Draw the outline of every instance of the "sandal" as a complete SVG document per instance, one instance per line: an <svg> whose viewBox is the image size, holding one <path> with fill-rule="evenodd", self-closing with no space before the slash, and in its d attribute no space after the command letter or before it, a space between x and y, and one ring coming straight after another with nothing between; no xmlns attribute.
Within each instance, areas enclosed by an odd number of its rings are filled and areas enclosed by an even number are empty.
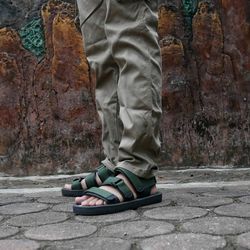
<svg viewBox="0 0 250 250"><path fill-rule="evenodd" d="M116 175L112 171L102 164L94 171L94 172L88 175L84 178L82 177L76 178L72 181L71 188L72 189L62 188L62 195L68 197L78 197L84 195L84 192L87 190L83 190L81 183L82 180L84 179L86 183L87 188L97 187L99 186L96 181L96 175L97 173L102 183L108 178L108 177Z"/></svg>
<svg viewBox="0 0 250 250"><path fill-rule="evenodd" d="M126 176L135 189L137 194L136 200L133 195L133 194L122 179L115 177L109 177L103 182L102 186L111 186L115 188L120 192L124 199L123 203L113 194L105 190L95 187L93 187L85 191L84 194L85 195L96 197L102 199L107 203L105 205L95 206L89 206L73 205L73 212L77 215L98 215L115 213L125 211L125 210L136 209L142 206L158 203L162 201L162 195L159 191L154 194L151 194L151 189L156 183L155 177L147 179L140 178L129 171L122 168L118 168L114 171L121 173Z"/></svg>

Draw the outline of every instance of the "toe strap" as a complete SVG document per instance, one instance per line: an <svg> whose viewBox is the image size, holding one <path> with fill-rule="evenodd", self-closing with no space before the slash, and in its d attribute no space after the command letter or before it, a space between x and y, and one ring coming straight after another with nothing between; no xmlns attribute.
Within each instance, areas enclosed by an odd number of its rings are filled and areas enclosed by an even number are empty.
<svg viewBox="0 0 250 250"><path fill-rule="evenodd" d="M120 203L119 199L113 194L107 191L96 187L91 187L93 188L89 188L88 190L84 192L84 195L86 195L98 198L103 200L106 201L107 204L113 204Z"/></svg>
<svg viewBox="0 0 250 250"><path fill-rule="evenodd" d="M94 172L90 174L85 177L85 180L84 178L87 188L98 186L98 185L96 181L96 172Z"/></svg>
<svg viewBox="0 0 250 250"><path fill-rule="evenodd" d="M71 187L72 190L81 190L82 188L81 181L85 178L80 177L79 178L75 178L72 182Z"/></svg>
<svg viewBox="0 0 250 250"><path fill-rule="evenodd" d="M94 173L91 173L84 178L81 177L77 178L72 181L71 189L74 190L81 190L83 189L81 183L82 180L84 179L87 187L89 188L91 187L98 186L96 180L96 172L92 172Z"/></svg>

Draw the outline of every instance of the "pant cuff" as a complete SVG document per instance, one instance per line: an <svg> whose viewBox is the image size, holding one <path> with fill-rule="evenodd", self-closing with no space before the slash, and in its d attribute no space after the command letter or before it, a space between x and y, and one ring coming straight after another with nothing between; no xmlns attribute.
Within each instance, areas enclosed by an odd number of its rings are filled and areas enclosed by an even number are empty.
<svg viewBox="0 0 250 250"><path fill-rule="evenodd" d="M102 161L101 162L102 164L112 171L114 171L115 167L115 165L107 158L106 158Z"/></svg>
<svg viewBox="0 0 250 250"><path fill-rule="evenodd" d="M139 177L142 178L148 179L153 177L155 176L155 172L159 169L157 167L147 168L146 170L136 166L134 166L126 162L119 162L116 167L120 167L128 170Z"/></svg>

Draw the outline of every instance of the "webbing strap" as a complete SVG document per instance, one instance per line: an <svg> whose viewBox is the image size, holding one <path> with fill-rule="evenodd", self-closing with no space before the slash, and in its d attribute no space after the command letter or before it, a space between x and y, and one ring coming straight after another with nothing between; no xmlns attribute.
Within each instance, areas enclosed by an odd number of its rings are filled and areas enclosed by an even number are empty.
<svg viewBox="0 0 250 250"><path fill-rule="evenodd" d="M71 189L74 190L82 190L81 180L82 182L83 178L82 178L77 178L73 180L71 185Z"/></svg>
<svg viewBox="0 0 250 250"><path fill-rule="evenodd" d="M108 180L107 178L103 184L104 185L108 185L112 186L118 190L122 195L125 201L133 200L134 198L133 194L122 179L115 177L109 177Z"/></svg>
<svg viewBox="0 0 250 250"><path fill-rule="evenodd" d="M86 184L87 188L89 188L93 187L98 186L97 182L96 181L96 173L94 173L96 172L92 173L86 176L85 179Z"/></svg>
<svg viewBox="0 0 250 250"><path fill-rule="evenodd" d="M138 193L138 197L146 196L150 194L151 188L156 184L156 180L155 177L148 179L141 178L137 176L125 168L119 167L115 169L116 172L124 174L129 180L137 192Z"/></svg>
<svg viewBox="0 0 250 250"><path fill-rule="evenodd" d="M105 166L103 165L102 165L97 169L97 173L101 181L103 182L110 176L114 176L114 172L113 172Z"/></svg>
<svg viewBox="0 0 250 250"><path fill-rule="evenodd" d="M118 203L120 202L118 198L114 195L105 190L101 189L102 188L93 187L84 192L84 196L85 195L96 197L101 199L107 202L107 204L113 204Z"/></svg>

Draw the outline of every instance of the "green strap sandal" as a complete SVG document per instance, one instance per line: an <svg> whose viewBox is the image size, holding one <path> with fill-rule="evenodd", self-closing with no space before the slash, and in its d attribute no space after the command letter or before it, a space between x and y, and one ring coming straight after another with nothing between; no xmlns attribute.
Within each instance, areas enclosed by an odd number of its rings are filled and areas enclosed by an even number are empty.
<svg viewBox="0 0 250 250"><path fill-rule="evenodd" d="M124 199L123 203L113 194L105 190L95 187L90 188L84 192L84 195L87 195L99 198L105 201L106 203L105 205L97 206L89 206L73 205L73 212L77 215L99 215L115 213L125 211L125 210L136 209L142 206L158 203L162 201L162 193L158 192L154 194L151 194L151 189L156 183L155 177L150 179L146 179L140 178L129 171L125 169L119 168L115 170L126 176L129 180L135 189L138 197L135 200L133 194L123 180L116 177L110 177L105 180L102 186L111 186L115 188L120 192Z"/></svg>
<svg viewBox="0 0 250 250"><path fill-rule="evenodd" d="M99 177L102 182L103 183L108 177L113 176L116 174L102 164L92 173L86 176L85 178L81 177L77 178L73 180L71 185L71 189L63 188L62 189L62 195L68 197L78 197L84 195L85 190L82 189L81 181L84 179L86 183L87 188L97 187L99 186L96 181L96 175L97 173Z"/></svg>

